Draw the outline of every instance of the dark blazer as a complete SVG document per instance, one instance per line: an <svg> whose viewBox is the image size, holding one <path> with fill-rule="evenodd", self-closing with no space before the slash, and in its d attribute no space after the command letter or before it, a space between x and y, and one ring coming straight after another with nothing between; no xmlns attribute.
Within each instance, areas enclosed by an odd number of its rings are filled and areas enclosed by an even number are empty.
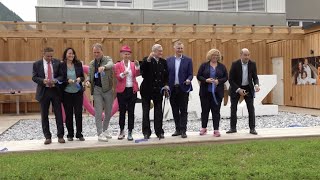
<svg viewBox="0 0 320 180"><path fill-rule="evenodd" d="M80 88L81 87L80 91L84 91L84 89L82 85L82 84L84 80L84 75L82 63L80 61L76 61L76 63L74 65L76 75L77 79L79 76L81 80ZM64 78L65 76L65 82L64 80L61 87L63 91L64 90L68 84L67 73L67 64L66 62L62 62L61 67Z"/></svg>
<svg viewBox="0 0 320 180"><path fill-rule="evenodd" d="M36 100L40 102L45 92L46 88L45 89L46 85L43 82L44 78L45 80L45 75L43 63L43 59L42 59L33 63L33 74L32 79L36 84L37 82L36 96ZM62 72L60 60L54 59L52 59L53 72L54 78L55 79L61 82L63 82L65 78ZM61 93L58 88L58 82L55 87L52 88L56 88L59 92L59 93L61 97Z"/></svg>
<svg viewBox="0 0 320 180"><path fill-rule="evenodd" d="M209 78L210 78L210 62L204 62L200 67L198 71L197 78L200 82L200 89L199 94L200 96L204 96L209 92L208 89L208 83L206 83L206 79ZM219 82L216 88L216 92L217 98L219 98L221 101L224 96L224 84L228 79L228 73L226 68L225 65L219 62L216 68L216 78L217 78Z"/></svg>
<svg viewBox="0 0 320 180"><path fill-rule="evenodd" d="M142 62L140 68L140 74L142 75L143 79L143 80L140 87L140 91L141 97L149 97L153 96L153 98L161 98L163 94L160 94L160 90L166 85L168 85L168 70L166 60L162 58L160 58L158 64L154 58L151 58L151 62L147 62L147 57L145 57Z"/></svg>
<svg viewBox="0 0 320 180"><path fill-rule="evenodd" d="M181 59L178 76L179 80L180 89L185 92L186 92L190 89L191 92L192 90L192 85L190 82L190 85L186 85L184 82L188 79L191 81L192 81L193 77L193 70L192 59L188 57L183 55ZM169 75L168 84L171 90L172 90L175 82L175 56L170 56L172 57L167 58L167 62L168 70Z"/></svg>
<svg viewBox="0 0 320 180"><path fill-rule="evenodd" d="M235 60L232 64L229 75L229 84L230 82L229 94L231 97L235 97L237 95L236 90L241 87L242 81L242 66L241 59ZM257 71L256 64L254 61L250 60L248 62L248 80L250 89L253 94L254 92L254 85L259 85L259 80L257 75ZM254 97L254 94L251 95Z"/></svg>

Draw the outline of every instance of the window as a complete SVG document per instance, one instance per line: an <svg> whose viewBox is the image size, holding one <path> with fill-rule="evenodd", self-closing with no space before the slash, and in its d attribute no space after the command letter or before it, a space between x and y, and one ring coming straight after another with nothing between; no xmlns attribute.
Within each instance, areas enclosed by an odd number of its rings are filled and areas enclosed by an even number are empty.
<svg viewBox="0 0 320 180"><path fill-rule="evenodd" d="M316 22L312 21L303 21L302 23L302 27L306 27L314 24Z"/></svg>
<svg viewBox="0 0 320 180"><path fill-rule="evenodd" d="M82 0L82 5L85 6L97 6L97 1L99 0Z"/></svg>
<svg viewBox="0 0 320 180"><path fill-rule="evenodd" d="M216 10L220 11L218 10L231 11L236 11L236 0L208 0L208 10Z"/></svg>
<svg viewBox="0 0 320 180"><path fill-rule="evenodd" d="M80 0L65 0L65 5L80 5Z"/></svg>
<svg viewBox="0 0 320 180"><path fill-rule="evenodd" d="M156 9L174 9L187 10L189 6L188 2L190 1L187 0L153 0L153 8Z"/></svg>
<svg viewBox="0 0 320 180"><path fill-rule="evenodd" d="M65 4L65 5L70 6L91 6L100 7L98 6L107 7L124 7L128 8L132 7L132 0L64 0Z"/></svg>
<svg viewBox="0 0 320 180"><path fill-rule="evenodd" d="M260 11L265 12L265 0L238 0L238 11Z"/></svg>
<svg viewBox="0 0 320 180"><path fill-rule="evenodd" d="M102 6L121 7L128 7L128 8L132 7L132 0L100 0L100 5Z"/></svg>
<svg viewBox="0 0 320 180"><path fill-rule="evenodd" d="M300 26L300 22L298 21L288 21L287 24L289 27L294 26Z"/></svg>

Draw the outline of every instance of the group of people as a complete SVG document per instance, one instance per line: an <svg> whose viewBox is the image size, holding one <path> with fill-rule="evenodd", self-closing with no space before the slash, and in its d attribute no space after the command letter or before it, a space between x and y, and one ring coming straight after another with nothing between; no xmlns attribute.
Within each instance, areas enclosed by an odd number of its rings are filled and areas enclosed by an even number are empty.
<svg viewBox="0 0 320 180"><path fill-rule="evenodd" d="M62 61L53 58L54 50L46 47L43 52L43 58L33 63L33 80L37 85L36 98L40 104L42 127L45 138L44 144L52 143L48 117L50 103L52 103L58 130L57 134L59 143L65 143L61 103L62 103L66 113L67 141L73 141L74 136L81 141L85 141L82 132L82 112L84 87L90 88L94 103L96 128L99 141L107 141L112 138L109 126L113 101L113 81L115 76L116 82L115 90L119 106L119 124L120 128L118 139L122 140L126 137L125 126L125 114L128 113L128 130L127 137L129 141L133 140L132 130L134 129L134 111L137 98L137 93L140 89L142 104L142 132L145 139L149 139L152 133L150 126L150 109L153 103L154 113L154 133L160 139L165 138L163 127L163 107L162 103L164 98L169 98L175 124L175 130L172 136L180 136L187 139L188 106L189 94L192 90L193 68L192 59L184 54L184 44L178 40L174 44L174 55L164 60L163 55L163 47L159 44L152 45L151 53L140 62L131 58L132 51L129 46L125 45L120 48L121 60L114 64L112 58L103 54L103 48L101 44L97 43L92 46L94 58L89 64L89 72L85 80L82 64L78 59L74 48L68 48L63 52ZM197 78L200 84L199 94L202 107L200 135L206 135L209 115L211 109L214 130L213 136L220 137L219 125L220 119L220 108L224 93L224 84L228 79L230 84L229 93L231 100L231 113L230 130L226 133L236 133L237 115L237 106L241 95L246 101L249 114L249 126L251 134L257 134L255 127L255 113L253 103L255 92L260 91L256 65L254 61L250 60L250 51L245 48L240 51L240 58L233 63L228 76L227 68L221 61L221 52L216 49L211 49L207 54L205 62L201 64L197 74ZM142 75L143 80L139 88L136 77ZM76 128L76 133L74 133L73 116L75 116Z"/></svg>
<svg viewBox="0 0 320 180"><path fill-rule="evenodd" d="M316 84L316 78L312 78L313 74L313 72L307 58L305 58L303 62L301 61L299 61L294 75L295 84L300 85L307 85Z"/></svg>

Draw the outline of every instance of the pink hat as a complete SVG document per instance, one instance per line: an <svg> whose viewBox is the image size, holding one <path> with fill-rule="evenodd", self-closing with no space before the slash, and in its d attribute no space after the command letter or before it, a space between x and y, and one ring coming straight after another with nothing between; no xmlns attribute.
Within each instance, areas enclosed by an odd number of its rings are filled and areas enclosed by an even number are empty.
<svg viewBox="0 0 320 180"><path fill-rule="evenodd" d="M120 52L130 52L131 54L131 50L129 46L128 45L124 45L123 47L122 45Z"/></svg>

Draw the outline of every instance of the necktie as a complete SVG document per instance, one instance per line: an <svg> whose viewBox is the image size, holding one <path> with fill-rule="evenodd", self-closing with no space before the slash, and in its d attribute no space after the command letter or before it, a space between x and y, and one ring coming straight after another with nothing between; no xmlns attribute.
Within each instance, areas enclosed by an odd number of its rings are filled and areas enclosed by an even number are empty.
<svg viewBox="0 0 320 180"><path fill-rule="evenodd" d="M51 84L52 78L52 73L51 64L52 63L48 62L48 77L49 83L49 87L52 87L52 82Z"/></svg>

